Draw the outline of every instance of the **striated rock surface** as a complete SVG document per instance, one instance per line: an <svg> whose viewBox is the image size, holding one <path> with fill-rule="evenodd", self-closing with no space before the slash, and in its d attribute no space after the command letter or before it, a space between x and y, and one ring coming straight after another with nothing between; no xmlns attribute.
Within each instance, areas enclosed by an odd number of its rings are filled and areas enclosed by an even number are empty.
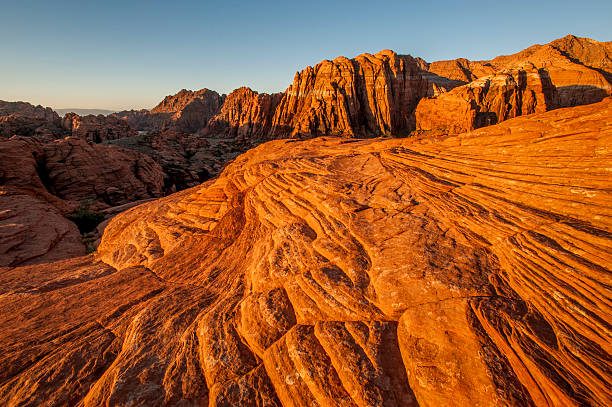
<svg viewBox="0 0 612 407"><path fill-rule="evenodd" d="M364 54L352 59L340 57L331 61L327 60L297 73L292 84L285 93L275 113L273 124L273 135L332 135L365 136L388 134L401 135L414 129L413 114L419 99L443 90L447 90L457 85L448 79L424 74L421 68L421 62L408 55L398 55L392 51L386 50L374 55Z"/></svg>
<svg viewBox="0 0 612 407"><path fill-rule="evenodd" d="M532 65L526 65L519 69L502 71L490 76L479 79L432 98L425 98L420 101L415 112L417 130L432 130L450 133L460 133L487 126L512 118L526 114L539 113L556 108L558 104L558 94L550 79L545 71L540 71Z"/></svg>
<svg viewBox="0 0 612 407"><path fill-rule="evenodd" d="M66 130L70 132L72 136L81 138L90 142L99 143L106 141L133 136L138 133L131 128L127 122L113 116L95 115L80 116L74 113L67 113L62 120L62 125Z"/></svg>
<svg viewBox="0 0 612 407"><path fill-rule="evenodd" d="M266 140L271 128L275 110L280 101L282 94L260 94L246 87L243 87L235 90L227 96L219 113L213 118L209 122L203 134L218 137L234 139L236 143L241 143L250 144Z"/></svg>
<svg viewBox="0 0 612 407"><path fill-rule="evenodd" d="M11 266L51 261L85 254L85 248L81 242L80 235L76 225L63 216L76 206L57 198L48 191L39 176L39 162L43 154L41 144L28 139L14 138L8 141L0 142L0 266Z"/></svg>
<svg viewBox="0 0 612 407"><path fill-rule="evenodd" d="M428 63L420 59L386 50L373 55L367 53L351 59L343 57L325 61L296 73L294 80L288 89L279 95L259 94L247 88L239 88L226 97L208 89L197 91L183 90L174 95L168 96L156 107L149 112L145 110L120 112L114 115L127 121L133 128L143 131L155 131L167 128L186 133L197 133L208 138L232 138L237 147L254 145L267 140L289 137L296 138L309 138L322 135L368 137L383 135L405 136L416 128L415 109L420 100L426 97L438 96L456 87L473 83L473 88L483 87L478 80L491 76L501 78L507 70L536 69L549 87L548 79L557 90L558 96L553 104L547 102L547 108L565 107L598 102L612 93L612 43L568 36L544 45L535 45L515 54L497 57L489 61L470 61L464 58ZM513 111L508 117L526 113L516 105L508 105L502 109ZM469 123L471 108L461 120ZM471 127L462 125L462 129Z"/></svg>
<svg viewBox="0 0 612 407"><path fill-rule="evenodd" d="M612 265L612 188L610 181L612 131L610 98L601 103L511 119L495 126L444 139L349 140L320 138L302 142L288 140L269 142L240 156L214 181L122 212L109 223L96 255L49 264L0 270L0 405L46 405L373 406L606 406L612 403L610 363L611 302L608 282Z"/></svg>

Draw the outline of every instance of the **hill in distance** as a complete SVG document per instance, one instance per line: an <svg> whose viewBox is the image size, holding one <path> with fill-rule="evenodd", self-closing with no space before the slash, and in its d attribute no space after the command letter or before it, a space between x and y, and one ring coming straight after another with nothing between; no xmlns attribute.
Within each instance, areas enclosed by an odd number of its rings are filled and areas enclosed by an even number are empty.
<svg viewBox="0 0 612 407"><path fill-rule="evenodd" d="M61 117L68 113L75 113L80 116L93 115L99 115L101 114L105 116L117 112L116 110L98 109L94 109L72 108L62 108L58 109L54 109Z"/></svg>

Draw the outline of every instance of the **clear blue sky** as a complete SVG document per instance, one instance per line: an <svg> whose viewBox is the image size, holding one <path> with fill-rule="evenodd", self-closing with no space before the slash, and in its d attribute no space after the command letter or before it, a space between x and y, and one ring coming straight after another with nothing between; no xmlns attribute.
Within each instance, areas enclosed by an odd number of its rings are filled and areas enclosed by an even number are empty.
<svg viewBox="0 0 612 407"><path fill-rule="evenodd" d="M448 2L444 1L299 1L142 1L62 1L0 0L0 100L22 100L57 108L150 108L165 96L183 88L198 89L205 87L225 93L244 85L265 92L283 91L290 83L296 71L325 59L388 49L421 57L428 61L457 58L486 59L518 51L536 43L545 43L570 33L603 41L612 41L612 1L509 1L503 4L493 1Z"/></svg>

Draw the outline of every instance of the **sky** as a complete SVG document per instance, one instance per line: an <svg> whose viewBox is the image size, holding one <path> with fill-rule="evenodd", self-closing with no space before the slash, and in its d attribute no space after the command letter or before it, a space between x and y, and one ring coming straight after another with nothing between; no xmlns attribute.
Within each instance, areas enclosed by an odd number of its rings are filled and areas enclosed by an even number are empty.
<svg viewBox="0 0 612 407"><path fill-rule="evenodd" d="M0 0L0 100L21 100L56 108L93 108L113 110L151 108L166 96L182 89L200 89L205 87L225 94L243 85L260 92L280 92L288 87L297 71L321 61L339 56L353 57L365 52L375 53L383 49L420 57L429 62L460 57L479 60L516 52L536 43L546 43L569 34L588 37L600 41L612 41L612 1L468 1L458 2L436 1L287 1L129 1L106 1Z"/></svg>

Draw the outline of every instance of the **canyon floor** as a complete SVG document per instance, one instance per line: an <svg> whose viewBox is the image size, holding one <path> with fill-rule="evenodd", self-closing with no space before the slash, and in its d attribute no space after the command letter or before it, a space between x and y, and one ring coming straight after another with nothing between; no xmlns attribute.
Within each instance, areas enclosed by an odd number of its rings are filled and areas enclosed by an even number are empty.
<svg viewBox="0 0 612 407"><path fill-rule="evenodd" d="M603 102L519 117L485 128L453 136L361 140L323 137L305 141L283 140L268 142L238 157L218 177L203 184L123 211L108 224L98 248L93 254L50 263L0 269L0 404L10 406L76 405L263 406L608 406L612 404L610 270L612 263L612 99Z"/></svg>

